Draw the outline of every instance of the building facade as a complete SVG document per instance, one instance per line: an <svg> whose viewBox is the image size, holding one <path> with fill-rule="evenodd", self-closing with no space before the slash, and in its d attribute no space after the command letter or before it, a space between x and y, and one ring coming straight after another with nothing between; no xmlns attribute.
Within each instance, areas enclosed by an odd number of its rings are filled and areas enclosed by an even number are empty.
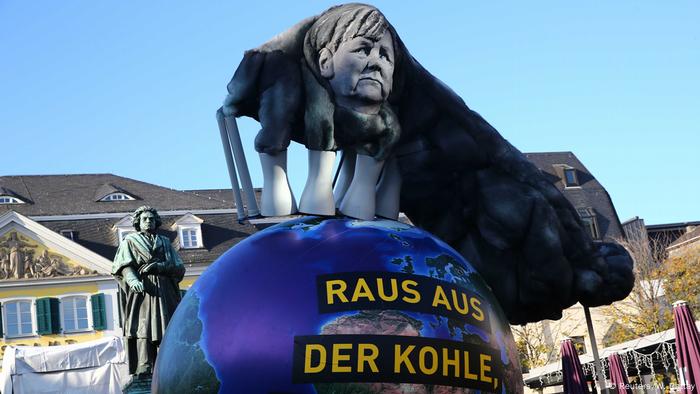
<svg viewBox="0 0 700 394"><path fill-rule="evenodd" d="M567 199L575 208L594 242L618 242L625 239L624 232L611 198L603 186L576 156L573 152L543 152L541 153L525 153L525 155ZM562 318L556 321L546 320L524 326L513 326L514 336L520 347L529 347L538 349L533 360L524 361L531 364L530 369L546 365L559 363L559 352L561 340L571 338L579 353L589 355L592 351L592 343L588 330L583 306L578 303L563 311ZM598 348L603 348L603 342L615 320L602 308L590 308L591 318ZM556 386L537 391L553 393L561 392L561 386ZM532 392L526 386L526 392Z"/></svg>
<svg viewBox="0 0 700 394"><path fill-rule="evenodd" d="M624 238L624 232L615 208L609 195L603 186L595 177L572 152L544 152L542 153L525 153L525 156L543 172L548 180L557 187L574 207L589 231L591 238L595 241L606 241L613 242Z"/></svg>
<svg viewBox="0 0 700 394"><path fill-rule="evenodd" d="M233 203L225 199L226 193L219 190L179 191L109 174L24 176L0 176L0 350L9 345L47 346L70 344L121 334L117 284L111 275L111 264L120 241L129 233L134 231L130 216L138 206L149 205L158 210L163 222L159 232L169 238L185 263L186 273L180 286L183 291L189 288L205 268L230 247L259 229L254 224L238 222Z"/></svg>
<svg viewBox="0 0 700 394"><path fill-rule="evenodd" d="M700 252L700 225L686 226L686 232L671 243L669 245L666 249L669 257L675 257L691 252L696 253Z"/></svg>

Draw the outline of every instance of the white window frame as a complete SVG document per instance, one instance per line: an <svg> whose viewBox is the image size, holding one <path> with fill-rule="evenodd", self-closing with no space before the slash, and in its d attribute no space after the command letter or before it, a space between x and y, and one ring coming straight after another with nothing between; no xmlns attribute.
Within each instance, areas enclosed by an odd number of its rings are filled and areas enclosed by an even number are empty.
<svg viewBox="0 0 700 394"><path fill-rule="evenodd" d="M126 201L132 201L136 199L126 193L120 192L114 192L116 193L111 193L105 196L98 201L105 202Z"/></svg>
<svg viewBox="0 0 700 394"><path fill-rule="evenodd" d="M137 232L133 226L132 219L132 215L126 215L114 224L112 228L116 233L117 239L117 245L121 244L122 241L127 234L134 232Z"/></svg>
<svg viewBox="0 0 700 394"><path fill-rule="evenodd" d="M580 187L580 183L578 177L578 171L574 168L566 167L564 168L563 169L563 178L564 184L566 188L576 188ZM569 181L567 177L567 173L571 173L573 178L573 182L571 184Z"/></svg>
<svg viewBox="0 0 700 394"><path fill-rule="evenodd" d="M192 249L203 248L203 236L201 228L201 225L204 221L200 218L190 213L187 213L173 223L171 227L170 227L172 231L177 231L180 249ZM196 236L196 244L185 244L184 231L194 231Z"/></svg>
<svg viewBox="0 0 700 394"><path fill-rule="evenodd" d="M577 212L580 218L584 223L587 229L589 234L593 240L601 240L602 238L599 227L598 226L597 215L593 208L588 207L584 208L577 208Z"/></svg>
<svg viewBox="0 0 700 394"><path fill-rule="evenodd" d="M202 248L201 226L178 226L178 237L180 241L180 247L183 249L191 249ZM184 235L186 231L194 231L196 238L196 244L192 245L186 245L185 240L186 240Z"/></svg>
<svg viewBox="0 0 700 394"><path fill-rule="evenodd" d="M571 338L572 344L573 344L576 351L579 356L587 354L586 337L584 336L572 336Z"/></svg>
<svg viewBox="0 0 700 394"><path fill-rule="evenodd" d="M70 229L63 229L59 231L60 234L66 238L72 240L74 240L74 231Z"/></svg>
<svg viewBox="0 0 700 394"><path fill-rule="evenodd" d="M67 334L88 332L93 330L93 323L91 299L90 295L84 294L70 294L59 297L60 305L59 307L60 311L60 315L61 329L63 333ZM78 323L77 310L74 303L72 311L75 321L76 328L69 330L66 327L66 317L64 313L64 306L68 300L75 300L78 299L84 299L86 308L87 326L84 328L78 328Z"/></svg>
<svg viewBox="0 0 700 394"><path fill-rule="evenodd" d="M2 303L3 333L5 338L18 338L33 337L37 335L36 333L37 327L35 298L15 298L11 299L6 299L1 301ZM12 336L9 332L8 325L9 321L8 316L8 304L15 304L19 305L20 302L25 302L29 303L29 307L31 319L31 332L27 333L19 333ZM21 322L17 327L21 327Z"/></svg>
<svg viewBox="0 0 700 394"><path fill-rule="evenodd" d="M0 204L24 204L25 202L16 197L12 196L4 195L0 195Z"/></svg>

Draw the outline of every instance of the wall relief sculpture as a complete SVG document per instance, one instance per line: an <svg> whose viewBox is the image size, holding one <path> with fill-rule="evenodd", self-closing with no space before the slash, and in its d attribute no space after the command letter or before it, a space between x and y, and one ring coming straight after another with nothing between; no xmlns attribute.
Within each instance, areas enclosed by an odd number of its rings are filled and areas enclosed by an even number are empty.
<svg viewBox="0 0 700 394"><path fill-rule="evenodd" d="M0 238L0 280L25 279L48 278L67 276L74 276L97 275L97 271L88 269L71 262L65 257L50 251L36 242L13 231Z"/></svg>

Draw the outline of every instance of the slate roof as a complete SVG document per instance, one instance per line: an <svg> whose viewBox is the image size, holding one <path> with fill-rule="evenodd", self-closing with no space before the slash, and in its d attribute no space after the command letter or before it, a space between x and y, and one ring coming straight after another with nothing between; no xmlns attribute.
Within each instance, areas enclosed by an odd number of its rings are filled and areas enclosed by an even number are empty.
<svg viewBox="0 0 700 394"><path fill-rule="evenodd" d="M0 176L0 190L7 190L22 198L27 204L0 204L0 214L9 210L13 210L26 216L58 216L84 214L129 213L143 205L151 205L161 212L174 211L232 210L235 206L231 189L211 189L180 191L112 174L81 174L71 175ZM599 230L605 239L620 237L622 233L619 220L607 192L571 152L556 152L552 153L530 153L525 156L538 166L577 208L592 208L596 211ZM180 249L176 231L170 228L181 215L162 215L163 223L158 232L169 237L188 267L207 266L232 246L254 233L272 224L255 225L248 223L239 223L236 214L232 211L223 213L195 213L203 222L201 226L204 247L197 249ZM52 231L72 230L75 242L110 260L114 258L118 244L117 233L114 226L122 217L112 217L71 220L37 220ZM581 188L565 188L555 168L556 164L565 164L578 170ZM138 199L132 201L121 200L106 202L96 201L112 192L123 192ZM260 198L260 189L256 189L256 198Z"/></svg>
<svg viewBox="0 0 700 394"><path fill-rule="evenodd" d="M689 221L687 222L668 223L660 224L646 225L646 228L650 231L672 231L676 230L685 231L689 226L691 227L700 226L700 221Z"/></svg>
<svg viewBox="0 0 700 394"><path fill-rule="evenodd" d="M649 239L657 243L665 248L669 247L685 234L686 234L689 227L700 226L700 221L692 221L688 222L682 222L647 225L645 227Z"/></svg>
<svg viewBox="0 0 700 394"><path fill-rule="evenodd" d="M0 191L8 195L17 196L28 203L22 204L0 204L0 214L10 210L32 217L44 226L58 233L64 230L71 230L75 242L110 260L114 258L118 244L118 236L115 224L142 205L151 205L161 213L169 211L200 211L194 214L204 221L201 225L203 248L191 249L180 249L176 229L170 228L182 215L162 214L162 225L158 231L169 238L188 267L205 267L234 245L254 233L273 224L269 223L256 225L238 222L234 209L233 196L230 189L213 189L180 191L112 174L79 174L71 175L0 176ZM103 197L115 192L126 193L137 200L98 201ZM101 218L79 218L68 220L59 220L61 216L89 214L115 214L116 212L125 216L107 215ZM260 197L260 189L256 189L256 197Z"/></svg>
<svg viewBox="0 0 700 394"><path fill-rule="evenodd" d="M204 189L188 190L184 190L185 192L192 193L198 196L219 201L224 202L231 204L231 207L235 207L235 202L231 187L228 189Z"/></svg>
<svg viewBox="0 0 700 394"><path fill-rule="evenodd" d="M668 246L669 249L673 249L679 247L683 245L688 245L696 242L700 242L700 226L697 226L691 230L686 232Z"/></svg>
<svg viewBox="0 0 700 394"><path fill-rule="evenodd" d="M198 196L218 201L229 205L230 208L235 208L236 206L234 197L231 187L226 189L207 189L185 190L185 192L192 193ZM261 199L262 188L254 188L255 196L259 207ZM245 196L242 191L242 196L245 200Z"/></svg>
<svg viewBox="0 0 700 394"><path fill-rule="evenodd" d="M599 231L603 240L608 241L623 238L622 227L609 194L599 182L572 152L544 152L542 153L525 153L526 157L541 170L550 181L559 189L575 208L592 208L595 213ZM579 183L579 187L565 187L563 180L563 172L558 165L564 165L576 170Z"/></svg>
<svg viewBox="0 0 700 394"><path fill-rule="evenodd" d="M249 236L261 229L248 223L239 223L235 214L231 213L224 214L200 214L196 216L204 221L201 225L202 237L204 247L196 249L180 249L176 230L171 228L172 224L182 216L162 216L162 225L157 232L166 236L170 239L186 265L195 266L201 265L205 267L234 245ZM117 232L113 226L121 219L117 218L109 218L107 219L92 219L57 221L41 221L42 225L56 232L63 230L72 230L75 242L112 261L118 247Z"/></svg>
<svg viewBox="0 0 700 394"><path fill-rule="evenodd" d="M209 198L111 174L82 174L74 175L0 176L0 187L13 192L28 203L24 204L0 204L0 214L9 210L13 210L26 216L45 216L131 212L143 205L151 205L160 211L179 210L232 209L232 204L228 201ZM99 201L98 195L102 193L108 194L112 191L126 192L137 200Z"/></svg>
<svg viewBox="0 0 700 394"><path fill-rule="evenodd" d="M27 198L18 194L14 191L13 190L6 187L3 187L0 183L0 196L5 196L14 197L19 199L26 203L31 201Z"/></svg>

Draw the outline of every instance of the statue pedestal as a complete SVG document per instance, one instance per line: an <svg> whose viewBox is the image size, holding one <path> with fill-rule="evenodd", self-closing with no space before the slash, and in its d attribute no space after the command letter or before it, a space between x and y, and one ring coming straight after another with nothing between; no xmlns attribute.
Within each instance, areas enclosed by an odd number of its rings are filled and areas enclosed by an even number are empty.
<svg viewBox="0 0 700 394"><path fill-rule="evenodd" d="M151 394L151 389L152 375L146 376L134 376L132 380L124 387L123 392L125 394Z"/></svg>

